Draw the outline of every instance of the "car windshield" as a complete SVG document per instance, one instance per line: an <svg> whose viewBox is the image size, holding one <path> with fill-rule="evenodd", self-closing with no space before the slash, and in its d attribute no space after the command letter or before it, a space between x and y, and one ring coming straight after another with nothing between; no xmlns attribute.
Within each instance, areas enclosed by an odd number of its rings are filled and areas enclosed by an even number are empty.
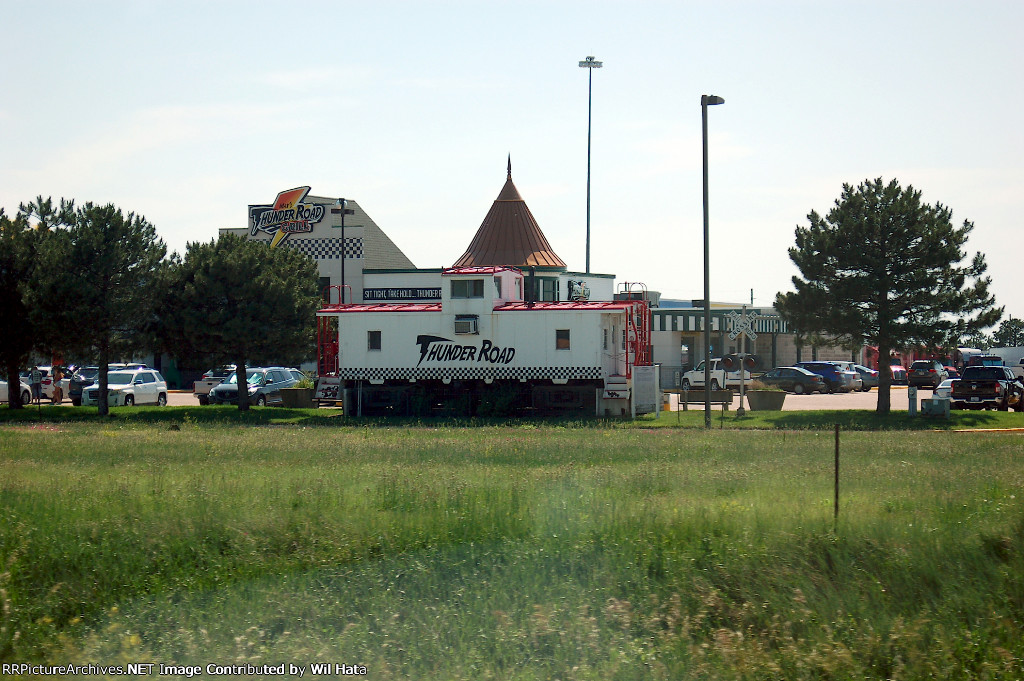
<svg viewBox="0 0 1024 681"><path fill-rule="evenodd" d="M248 384L263 384L263 374L260 372L247 372L247 376L246 379ZM237 384L237 373L232 373L230 377L224 382L228 384Z"/></svg>
<svg viewBox="0 0 1024 681"><path fill-rule="evenodd" d="M123 385L132 383L135 374L131 372L122 372L108 372L108 385L116 384Z"/></svg>
<svg viewBox="0 0 1024 681"><path fill-rule="evenodd" d="M99 371L98 367L86 367L75 372L75 376L84 379L95 379L97 376Z"/></svg>

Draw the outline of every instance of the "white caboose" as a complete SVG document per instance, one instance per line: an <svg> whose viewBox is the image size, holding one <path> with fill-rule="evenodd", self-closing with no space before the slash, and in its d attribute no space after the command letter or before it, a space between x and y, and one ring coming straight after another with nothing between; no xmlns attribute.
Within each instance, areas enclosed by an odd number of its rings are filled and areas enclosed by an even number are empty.
<svg viewBox="0 0 1024 681"><path fill-rule="evenodd" d="M463 415L576 413L600 415L631 415L660 408L655 367L651 365L649 305L646 300L535 302L533 278L513 267L462 267L442 271L441 303L363 304L332 304L318 311L319 380L316 394L320 400L341 400L348 414L413 414L450 413Z"/></svg>

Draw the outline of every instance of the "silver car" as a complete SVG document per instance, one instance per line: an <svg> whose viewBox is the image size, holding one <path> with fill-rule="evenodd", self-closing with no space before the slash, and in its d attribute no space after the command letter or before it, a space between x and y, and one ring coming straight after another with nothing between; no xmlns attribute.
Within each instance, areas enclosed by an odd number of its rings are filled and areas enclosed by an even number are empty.
<svg viewBox="0 0 1024 681"><path fill-rule="evenodd" d="M940 398L950 398L953 382L959 379L944 379L935 389L933 393L933 397Z"/></svg>
<svg viewBox="0 0 1024 681"><path fill-rule="evenodd" d="M295 376L288 369L281 367L260 367L246 369L246 379L249 397L249 403L258 406L264 406L274 404L278 405L282 404L281 389L291 387L298 382ZM238 404L238 392L237 373L232 373L229 377L211 390L209 394L209 403L214 405L221 404Z"/></svg>
<svg viewBox="0 0 1024 681"><path fill-rule="evenodd" d="M831 363L837 365L843 372L843 382L844 386L848 386L848 391L862 391L864 388L864 382L859 372L855 363L851 361L832 361Z"/></svg>

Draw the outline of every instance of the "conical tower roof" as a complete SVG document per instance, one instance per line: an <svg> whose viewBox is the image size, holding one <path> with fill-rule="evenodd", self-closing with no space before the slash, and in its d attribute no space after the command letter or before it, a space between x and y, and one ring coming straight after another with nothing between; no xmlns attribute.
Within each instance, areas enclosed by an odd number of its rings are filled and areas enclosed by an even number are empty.
<svg viewBox="0 0 1024 681"><path fill-rule="evenodd" d="M465 253L454 263L454 267L489 266L540 267L565 268L565 262L555 254L537 222L512 182L511 173L511 163L509 157L507 181L482 223Z"/></svg>

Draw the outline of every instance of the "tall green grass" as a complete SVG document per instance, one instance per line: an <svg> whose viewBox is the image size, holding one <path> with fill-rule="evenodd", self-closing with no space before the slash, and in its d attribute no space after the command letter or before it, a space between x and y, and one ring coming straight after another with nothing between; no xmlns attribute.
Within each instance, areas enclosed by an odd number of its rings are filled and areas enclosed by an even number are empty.
<svg viewBox="0 0 1024 681"><path fill-rule="evenodd" d="M765 679L1021 678L1024 674L1024 464L1020 434L862 432L842 434L840 518L833 523L832 433L652 430L524 425L517 427L200 427L186 423L178 429L116 421L2 430L0 438L0 657L3 661L261 663L329 661L367 666L370 678L530 679L691 678Z"/></svg>

